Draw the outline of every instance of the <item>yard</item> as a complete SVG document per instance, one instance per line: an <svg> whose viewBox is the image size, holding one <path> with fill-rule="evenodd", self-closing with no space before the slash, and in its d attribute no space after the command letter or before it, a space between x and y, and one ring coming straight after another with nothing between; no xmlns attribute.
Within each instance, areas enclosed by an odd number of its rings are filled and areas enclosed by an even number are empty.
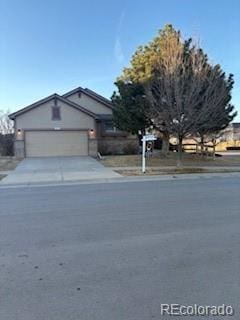
<svg viewBox="0 0 240 320"><path fill-rule="evenodd" d="M229 166L240 166L240 154L232 155L226 155L218 157L214 160L210 157L202 157L198 155L194 155L185 153L187 154L183 154L183 166L197 166L201 167L208 166L220 166L224 167ZM141 166L141 155L120 155L115 156L111 155L112 156L104 156L104 160L101 160L102 164L108 167L124 167ZM147 165L150 167L169 166L176 166L177 154L178 153L172 152L166 157L163 157L158 154L151 156L146 158Z"/></svg>
<svg viewBox="0 0 240 320"><path fill-rule="evenodd" d="M183 154L183 166L180 168L176 168L177 157L177 153L172 152L166 157L164 157L159 154L147 157L146 162L147 168L146 173L150 175L163 174L195 173L216 172L233 172L240 171L240 154L232 155L225 155L218 157L218 156L214 159L210 157L202 157L199 155L188 154L188 153ZM120 156L107 156L101 161L104 166L115 168L118 173L125 175L137 175L141 174L141 155L124 155Z"/></svg>
<svg viewBox="0 0 240 320"><path fill-rule="evenodd" d="M6 175L6 171L9 171L14 170L20 161L13 157L0 157L0 180L2 180Z"/></svg>
<svg viewBox="0 0 240 320"><path fill-rule="evenodd" d="M14 170L20 161L13 157L0 157L0 171L7 171Z"/></svg>

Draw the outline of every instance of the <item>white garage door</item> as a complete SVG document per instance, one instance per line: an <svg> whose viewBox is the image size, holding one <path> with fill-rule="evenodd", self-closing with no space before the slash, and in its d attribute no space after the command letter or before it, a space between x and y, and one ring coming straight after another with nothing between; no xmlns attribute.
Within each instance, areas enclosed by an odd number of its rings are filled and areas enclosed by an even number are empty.
<svg viewBox="0 0 240 320"><path fill-rule="evenodd" d="M25 135L26 157L57 156L69 156L88 155L88 138L87 131L26 131Z"/></svg>

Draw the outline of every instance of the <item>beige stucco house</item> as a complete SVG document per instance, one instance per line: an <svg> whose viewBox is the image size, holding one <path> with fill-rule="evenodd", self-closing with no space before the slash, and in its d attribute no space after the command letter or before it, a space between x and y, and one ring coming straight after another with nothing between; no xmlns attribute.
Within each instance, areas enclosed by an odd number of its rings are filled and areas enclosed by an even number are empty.
<svg viewBox="0 0 240 320"><path fill-rule="evenodd" d="M21 158L25 157L70 156L87 155L96 156L97 152L117 154L125 153L125 149L133 148L137 148L137 141L136 137L116 129L113 125L112 117L113 107L110 100L105 98L89 89L84 89L79 87L63 95L54 94L32 104L9 115L10 119L14 120L15 136L15 156Z"/></svg>

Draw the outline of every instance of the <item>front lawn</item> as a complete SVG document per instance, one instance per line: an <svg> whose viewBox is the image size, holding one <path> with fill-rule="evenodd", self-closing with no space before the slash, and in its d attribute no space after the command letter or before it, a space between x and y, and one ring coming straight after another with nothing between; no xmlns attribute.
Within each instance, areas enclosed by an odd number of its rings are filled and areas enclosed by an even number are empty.
<svg viewBox="0 0 240 320"><path fill-rule="evenodd" d="M1 158L0 156L0 171L7 171L14 170L20 161L15 158L11 157L3 157Z"/></svg>
<svg viewBox="0 0 240 320"><path fill-rule="evenodd" d="M229 168L229 169L218 167L220 168L204 168L198 167L194 168L190 167L176 168L174 167L166 169L158 169L153 167L151 168L147 168L145 173L142 173L140 169L136 170L120 169L115 170L115 171L123 176L139 176L144 175L148 176L157 175L166 175L185 174L189 174L210 173L227 173L240 172L240 166L239 169L235 169L233 170Z"/></svg>

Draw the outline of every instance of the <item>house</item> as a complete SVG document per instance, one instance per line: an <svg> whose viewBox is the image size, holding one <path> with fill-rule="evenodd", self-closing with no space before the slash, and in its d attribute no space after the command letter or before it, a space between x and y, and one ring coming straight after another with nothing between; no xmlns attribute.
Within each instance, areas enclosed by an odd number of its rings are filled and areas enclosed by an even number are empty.
<svg viewBox="0 0 240 320"><path fill-rule="evenodd" d="M234 145L234 142L239 141L240 141L240 123L236 123L238 122L234 123L231 123L227 128L223 130L221 137L221 141L232 142Z"/></svg>
<svg viewBox="0 0 240 320"><path fill-rule="evenodd" d="M118 130L114 127L112 119L113 109L111 101L89 89L84 89L80 87L62 95L54 94L32 104L9 115L10 119L14 120L15 136L14 148L16 157L20 158L27 157L70 156L80 156L85 155L96 156L98 152L105 154L120 154L130 150L137 149L138 142L135 136L129 134Z"/></svg>

